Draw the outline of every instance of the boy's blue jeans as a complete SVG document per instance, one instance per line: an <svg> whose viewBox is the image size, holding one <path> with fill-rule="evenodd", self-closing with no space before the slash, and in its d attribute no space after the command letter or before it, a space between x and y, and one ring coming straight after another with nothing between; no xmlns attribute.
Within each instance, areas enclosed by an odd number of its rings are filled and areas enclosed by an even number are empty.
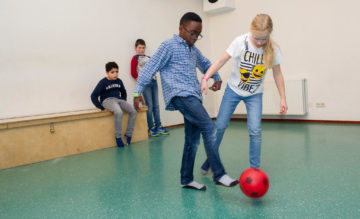
<svg viewBox="0 0 360 219"><path fill-rule="evenodd" d="M158 95L158 85L156 80L152 79L151 83L146 86L143 91L143 95L145 102L145 103L148 107L147 114L147 119L148 129L150 129L155 126L155 127L157 127L161 126L160 113ZM155 121L155 125L154 124Z"/></svg>
<svg viewBox="0 0 360 219"><path fill-rule="evenodd" d="M222 100L218 115L216 121L216 147L219 148L225 131L228 126L230 119L238 104L242 101L245 103L247 112L247 125L250 138L249 153L250 167L260 167L261 143L262 139L261 132L262 106L262 93L246 97L240 96L234 92L231 88L227 86ZM201 168L207 171L211 165L206 159ZM239 143L241 140L239 138Z"/></svg>
<svg viewBox="0 0 360 219"><path fill-rule="evenodd" d="M206 155L207 153L208 161L212 167L213 175L213 180L216 182L224 175L226 174L223 166L221 162L217 147L215 145L216 138L215 137L215 124L209 116L199 99L193 96L181 97L176 96L171 100L176 109L180 111L184 115L185 133L185 141L182 160L181 171L181 184L185 185L193 181L193 171L195 159L197 148L200 142L200 133L202 134Z"/></svg>

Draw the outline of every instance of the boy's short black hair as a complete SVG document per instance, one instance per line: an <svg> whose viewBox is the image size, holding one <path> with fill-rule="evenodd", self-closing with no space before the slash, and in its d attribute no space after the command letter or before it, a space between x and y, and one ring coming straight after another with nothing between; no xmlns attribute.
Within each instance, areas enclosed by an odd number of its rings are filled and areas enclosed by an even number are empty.
<svg viewBox="0 0 360 219"><path fill-rule="evenodd" d="M142 39L137 39L135 43L135 47L139 46L137 45L142 45L146 46L146 44L144 40Z"/></svg>
<svg viewBox="0 0 360 219"><path fill-rule="evenodd" d="M184 25L188 22L191 21L202 22L202 20L200 16L193 12L188 12L184 14L180 20L180 25Z"/></svg>
<svg viewBox="0 0 360 219"><path fill-rule="evenodd" d="M114 68L118 69L119 68L116 62L108 62L108 64L107 62L105 66L106 72L112 71L111 70Z"/></svg>

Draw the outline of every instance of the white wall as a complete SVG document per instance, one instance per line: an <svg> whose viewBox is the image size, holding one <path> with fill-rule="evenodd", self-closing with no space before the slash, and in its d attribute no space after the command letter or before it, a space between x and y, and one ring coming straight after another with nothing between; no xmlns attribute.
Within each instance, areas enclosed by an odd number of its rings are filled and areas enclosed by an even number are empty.
<svg viewBox="0 0 360 219"><path fill-rule="evenodd" d="M236 10L227 13L209 16L208 20L210 27L212 60L217 58L228 46L235 37L243 33L248 32L250 23L254 16L259 13L267 13L271 15L274 23L273 37L280 46L284 59L282 68L285 79L308 78L309 114L304 117L289 117L313 120L341 120L360 121L360 115L359 111L360 103L358 95L360 91L358 84L360 80L360 74L356 67L360 59L360 46L359 42L360 36L360 30L359 26L360 16L358 12L360 5L359 1L354 0L334 1L320 0L316 1L304 0L300 1L272 0L244 1L236 0ZM225 80L229 75L233 62L226 64L220 72ZM324 103L326 108L317 108L315 103ZM218 105L223 93L219 93L216 99ZM272 80L272 73L268 71L267 80Z"/></svg>
<svg viewBox="0 0 360 219"><path fill-rule="evenodd" d="M193 11L204 17L201 0L154 0L150 1L146 0L131 1L125 0L68 0L54 1L40 0L2 0L0 6L0 46L0 118L7 118L95 108L90 100L90 94L98 81L105 76L105 63L109 61L116 61L119 66L120 77L124 82L128 92L129 100L132 104L132 93L135 87L135 82L130 76L130 61L134 53L134 43L137 38L144 38L147 43L147 54L152 55L162 41L172 37L174 33L178 33L179 20L185 12ZM182 117L176 112L165 112L162 94L160 94L161 112L164 125L183 123ZM200 48L204 47L204 55L211 55L206 46L210 43L208 37L197 44ZM207 36L207 25L204 21L204 35Z"/></svg>
<svg viewBox="0 0 360 219"><path fill-rule="evenodd" d="M186 11L194 11L203 17L203 39L196 43L204 55L214 60L222 53L236 36L246 32L253 17L258 13L264 12L271 15L275 24L273 37L279 44L284 57L282 68L286 79L307 77L309 88L309 114L301 119L329 120L345 120L360 121L360 115L357 110L360 106L358 94L360 89L357 85L360 77L355 66L360 57L358 40L360 33L358 26L360 15L356 12L360 5L356 0L332 1L309 1L261 0L254 2L236 0L236 10L218 15L210 15L202 12L202 0L140 0L136 1L118 0L67 0L57 1L35 0L2 0L0 6L0 118L6 118L94 108L89 96L96 83L105 75L104 64L109 61L116 61L120 68L120 77L124 81L130 97L136 83L130 76L130 59L134 54L133 45L136 38L144 38L147 43L147 54L152 55L161 42L178 32L179 19ZM164 125L171 125L184 122L178 112L165 111L162 95L160 93L161 114ZM210 116L215 116L222 96L221 92L205 96L205 104ZM220 72L224 80L223 89L232 65L231 60ZM316 108L316 103L325 103L325 108ZM272 80L271 71L266 80Z"/></svg>

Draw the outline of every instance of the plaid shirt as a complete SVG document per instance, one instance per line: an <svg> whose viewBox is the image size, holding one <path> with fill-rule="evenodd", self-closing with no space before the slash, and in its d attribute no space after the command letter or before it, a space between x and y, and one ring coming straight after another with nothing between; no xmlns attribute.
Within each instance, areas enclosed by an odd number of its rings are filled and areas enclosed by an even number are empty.
<svg viewBox="0 0 360 219"><path fill-rule="evenodd" d="M150 83L156 72L160 71L164 99L166 106L166 110L176 110L171 103L171 99L176 96L186 97L187 96L194 96L201 100L202 100L200 85L197 77L196 66L203 73L205 73L211 65L211 62L201 54L201 53L194 45L189 47L186 41L177 35L174 35L174 37L163 42L155 53L139 74L135 92L142 93L146 85ZM213 77L215 81L222 81L218 73L217 72Z"/></svg>

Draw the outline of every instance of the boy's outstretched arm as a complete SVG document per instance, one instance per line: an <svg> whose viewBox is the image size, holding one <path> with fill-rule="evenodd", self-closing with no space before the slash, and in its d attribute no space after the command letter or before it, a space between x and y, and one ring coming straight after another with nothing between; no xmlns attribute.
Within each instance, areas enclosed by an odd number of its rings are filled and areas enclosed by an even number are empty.
<svg viewBox="0 0 360 219"><path fill-rule="evenodd" d="M139 74L136 86L134 93L134 108L138 111L140 110L139 105L140 101L143 105L145 105L144 101L141 95L141 94L146 86L147 85L151 82L154 75L164 67L167 63L170 57L170 52L168 48L166 47L165 43L162 43L159 47L157 51L155 53L150 59Z"/></svg>

